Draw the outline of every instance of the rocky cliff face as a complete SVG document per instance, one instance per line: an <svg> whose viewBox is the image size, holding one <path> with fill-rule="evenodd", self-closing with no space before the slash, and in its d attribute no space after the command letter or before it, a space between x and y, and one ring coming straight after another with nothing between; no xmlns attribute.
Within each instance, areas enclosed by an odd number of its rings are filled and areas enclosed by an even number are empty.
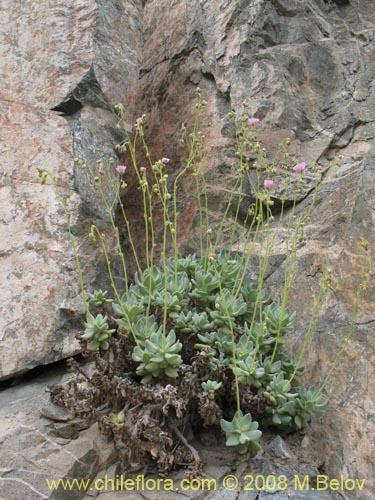
<svg viewBox="0 0 375 500"><path fill-rule="evenodd" d="M92 220L109 233L108 224L86 174L73 160L82 155L94 163L103 156L115 156L114 145L119 139L113 107L117 102L125 102L129 123L144 112L148 115L146 131L154 157L169 156L177 169L183 152L179 142L180 122L191 123L195 88L199 85L208 104L204 120L209 125L204 132L212 153L208 172L212 221L220 211L221 190L230 181L224 170L232 162L233 132L226 114L232 110L241 113L243 99L249 100L251 114L261 118L260 137L271 153L283 137L290 136L294 153L309 164L317 161L324 167L318 203L307 229L308 239L299 259L300 272L291 298L291 307L298 311L300 333L311 309L324 264L339 270L342 285L320 319L307 362L310 375L318 383L347 334L359 270L354 257L361 234L375 247L374 135L375 7L373 0L328 1L318 0L225 0L185 2L181 0L105 0L90 1L73 0L61 2L1 2L0 104L2 177L1 182L1 272L3 284L1 295L1 379L76 352L74 337L82 314L74 262L61 208L52 188L38 185L35 166L46 166L57 174L70 205L75 209L74 230L78 237L89 284L96 284L96 268L103 265L100 257L85 241ZM312 438L321 441L328 473L371 479L374 471L375 349L373 329L375 323L374 286L367 290L357 316L354 333L346 355L327 390L333 401L327 414L313 427ZM194 246L194 205L188 182L183 189L181 210L186 229L185 247ZM268 283L276 292L281 281L283 256L276 251ZM343 156L342 166L334 176L327 166L336 153ZM131 199L133 219L136 223L139 212L136 201Z"/></svg>

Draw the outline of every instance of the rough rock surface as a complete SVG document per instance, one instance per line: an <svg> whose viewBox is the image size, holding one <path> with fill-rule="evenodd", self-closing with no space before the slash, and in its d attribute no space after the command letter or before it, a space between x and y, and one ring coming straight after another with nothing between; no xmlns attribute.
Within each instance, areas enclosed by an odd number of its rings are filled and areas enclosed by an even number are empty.
<svg viewBox="0 0 375 500"><path fill-rule="evenodd" d="M96 425L86 430L82 430L78 439L62 439L56 431L60 419L65 419L59 407L55 410L59 414L49 415L50 419L43 418L43 414L52 406L49 402L49 396L46 392L46 384L60 381L63 371L61 367L21 385L4 390L0 393L1 413L0 440L1 444L0 463L0 498L16 500L28 499L37 500L48 498L64 499L73 498L70 491L62 491L58 494L51 492L47 486L46 479L50 480L62 478L93 479L100 470L108 468L117 457L112 443L104 438ZM85 491L75 492L74 498L83 498Z"/></svg>
<svg viewBox="0 0 375 500"><path fill-rule="evenodd" d="M141 36L138 20L141 6L130 2L69 0L53 2L2 2L0 8L0 125L1 188L0 193L0 250L2 287L0 305L0 336L1 342L0 379L23 372L40 364L46 364L78 352L75 335L78 331L77 321L83 318L75 263L61 205L52 186L41 186L36 171L38 165L47 168L57 176L62 194L67 196L73 216L73 231L77 238L88 282L95 284L96 277L92 270L92 262L102 265L98 254L86 244L90 221L96 222L107 234L108 221L103 217L104 210L94 193L87 172L73 163L76 157L83 156L95 163L98 158L115 156L114 146L119 139L113 106L124 99L130 115L136 94L138 74L138 48Z"/></svg>
<svg viewBox="0 0 375 500"><path fill-rule="evenodd" d="M374 40L375 6L372 0L329 1L317 0L225 0L184 2L180 0L61 2L2 2L1 11L0 105L2 178L1 191L1 276L5 285L1 292L1 378L7 377L36 365L50 362L73 353L77 318L81 313L73 259L60 207L52 188L41 188L33 171L38 164L50 167L59 177L73 207L81 207L74 227L91 273L86 280L93 283L92 261L102 265L99 256L87 248L84 237L92 219L106 230L107 222L86 175L73 161L80 154L94 162L106 153L114 157L113 145L118 139L112 105L123 100L130 120L144 112L148 114L146 131L154 158L168 156L177 170L183 155L179 141L180 122L192 123L194 88L199 85L208 104L204 119L206 141L213 149L208 171L212 221L218 218L222 190L231 180L226 171L232 161L233 131L226 115L232 109L240 114L244 98L249 100L251 114L261 118L260 135L266 147L274 151L281 137L290 136L296 156L310 165L316 160L324 167L318 203L307 228L308 240L300 255L298 277L291 296L291 307L298 311L298 331L303 333L325 264L338 271L342 285L328 303L320 320L306 362L312 380L319 383L347 334L359 270L355 256L360 235L367 237L373 252L375 241L374 218L375 133ZM367 289L357 315L353 335L344 358L328 388L331 403L328 412L312 426L312 441L325 457L324 470L333 477L341 475L367 479L366 492L349 494L356 498L370 499L375 486L374 367L375 294L373 285ZM195 248L194 220L195 208L189 183L184 184L181 200L185 248ZM275 249L274 266L267 281L277 295L282 279L283 254ZM342 167L335 172L327 167L335 154L343 155ZM139 207L130 196L132 219L141 223ZM298 204L301 209L308 203L307 199Z"/></svg>

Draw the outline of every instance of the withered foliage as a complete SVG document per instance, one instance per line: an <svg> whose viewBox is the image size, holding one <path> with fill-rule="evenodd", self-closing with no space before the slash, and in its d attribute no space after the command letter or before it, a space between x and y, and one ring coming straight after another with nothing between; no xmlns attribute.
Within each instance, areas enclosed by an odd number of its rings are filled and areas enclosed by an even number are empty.
<svg viewBox="0 0 375 500"><path fill-rule="evenodd" d="M231 369L219 367L215 374L215 379L223 384L213 398L203 390L202 383L212 378L209 356L205 350L192 352L187 342L181 355L185 362L178 368L178 376L175 380L162 375L149 384L141 384L141 377L134 373L137 365L132 359L131 353L134 346L131 336L122 334L119 330L110 338L110 346L108 350L91 352L86 349L87 344L84 340L80 340L87 363L80 363L72 358L68 360L69 379L65 383L49 387L52 401L69 409L72 415L86 420L89 424L97 422L102 430L112 436L118 453L119 460L125 471L141 464L156 464L160 474L182 467L186 467L199 474L202 464L198 453L191 443L193 437L205 427L213 427L220 428L220 418L233 416L236 406L233 374ZM253 394L250 387L246 386L242 394L242 406L255 415L264 415L264 403L261 396Z"/></svg>

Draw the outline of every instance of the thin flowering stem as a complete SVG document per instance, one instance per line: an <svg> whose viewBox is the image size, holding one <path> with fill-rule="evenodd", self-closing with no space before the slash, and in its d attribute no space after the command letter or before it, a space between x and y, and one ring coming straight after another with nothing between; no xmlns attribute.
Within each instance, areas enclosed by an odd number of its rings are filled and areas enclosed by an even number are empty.
<svg viewBox="0 0 375 500"><path fill-rule="evenodd" d="M223 228L226 220L227 220L228 214L233 202L235 192L237 191L238 187L241 183L241 179L238 177L236 180L235 184L231 191L228 202L227 202L225 210L220 222L216 235L215 243L214 243L212 251L216 253L219 243L220 239L222 235Z"/></svg>
<svg viewBox="0 0 375 500"><path fill-rule="evenodd" d="M273 248L273 244L272 239L270 242L269 233L270 231L268 222L270 215L270 209L267 207L265 216L262 202L260 200L259 205L260 208L258 217L259 221L259 230L261 239L260 240L259 249L257 253L259 261L258 265L259 269L257 288L257 297L254 306L254 310L251 322L249 326L249 333L246 344L248 345L253 328L255 324L256 318L258 316L260 325L263 325L263 315L262 298L263 286L266 272L268 268L269 259ZM258 334L256 341L253 358L255 360L259 343L259 336ZM250 264L248 260L246 267ZM266 217L266 224L264 220Z"/></svg>
<svg viewBox="0 0 375 500"><path fill-rule="evenodd" d="M120 186L117 186L116 193L116 197L118 204L120 208L123 219L126 226L127 234L136 266L138 272L141 277L142 275L142 269L140 265L137 252L132 235L132 233L129 220L126 214L125 208L120 194ZM118 228L116 226L116 230L118 237L118 241L120 241ZM123 263L126 267L124 256L123 258Z"/></svg>
<svg viewBox="0 0 375 500"><path fill-rule="evenodd" d="M254 254L255 245L258 240L258 234L260 233L263 238L262 230L264 222L263 198L258 195L260 188L260 178L258 174L258 186L253 186L254 193L256 194L256 203L249 210L252 214L251 223L248 229L245 233L245 239L241 246L246 251L241 254L241 268L243 271L239 284L234 292L235 298L239 295L241 288L246 277L247 271L251 258ZM253 234L253 227L256 222L256 229ZM260 245L262 249L263 239L262 237ZM269 214L270 210L267 210L267 214ZM252 236L250 247L249 243ZM249 176L248 170L246 172ZM262 283L261 277L260 280Z"/></svg>
<svg viewBox="0 0 375 500"><path fill-rule="evenodd" d="M228 213L231 208L235 194L237 193L238 197L235 215L235 220L232 226L232 229L230 243L230 247L232 246L236 229L236 225L242 200L243 180L244 165L243 164L243 157L245 145L244 136L245 138L244 129L244 125L243 121L241 130L240 130L235 119L236 115L232 112L230 115L234 122L236 133L237 156L239 156L240 165L238 175L230 193L229 198L218 228L215 241L212 250L215 253L221 237L224 225L228 217Z"/></svg>
<svg viewBox="0 0 375 500"><path fill-rule="evenodd" d="M133 141L133 144L129 139L129 152L131 156L133 167L138 179L138 182L142 191L143 213L145 232L145 257L147 266L151 266L153 261L153 255L154 233L152 214L152 196L150 192L146 176L144 174L145 167L137 168L136 146L139 135L144 144L144 137L142 125L143 123L143 118L139 117L136 121L137 126ZM142 275L141 269L138 269L140 276ZM150 232L151 234L151 244L150 242ZM150 244L152 249L150 251Z"/></svg>
<svg viewBox="0 0 375 500"><path fill-rule="evenodd" d="M168 201L170 197L167 186L168 175L162 173L164 166L167 162L161 160L152 165L152 169L154 174L155 182L153 189L162 205L163 215L163 224L162 251L161 253L164 279L164 298L163 317L162 336L163 346L166 338L167 318L168 291L167 282L167 261L166 252L167 254L168 227L172 236L172 241L175 236L171 228L171 223L168 208Z"/></svg>
<svg viewBox="0 0 375 500"><path fill-rule="evenodd" d="M326 300L329 290L326 284L324 276L319 285L319 290L317 298L315 299L313 309L311 315L309 326L304 336L304 341L297 358L294 371L292 373L289 379L289 384L293 381L300 366L302 358L311 339L312 335L315 330L317 321L318 321L321 310Z"/></svg>
<svg viewBox="0 0 375 500"><path fill-rule="evenodd" d="M246 270L249 266L251 256L254 254L254 246L257 240L258 230L261 235L260 249L265 243L266 252L263 258L263 253L261 250L257 252L260 257L257 293L257 298L254 306L254 310L249 329L247 344L250 340L251 332L255 323L257 313L261 323L262 321L262 293L265 275L268 267L269 258L279 232L282 226L284 211L287 195L287 191L285 191L281 203L281 207L277 226L272 231L272 239L268 238L270 223L273 219L272 212L270 206L266 205L267 209L266 214L266 223L264 224L263 219L264 219L262 210L259 210L262 206L264 199L268 205L268 200L261 195L257 197L257 202L254 208L252 217L252 222L242 247L246 249L246 262L242 266L244 271L234 295L237 297L239 293L246 276ZM257 220L257 228L251 245L249 248L249 239L252 230L252 226ZM258 188L254 188L258 193L260 188L260 177L258 174ZM259 341L259 334L256 341L256 347ZM256 348L253 354L256 355ZM264 225L266 229L264 232ZM242 260L244 255L243 253Z"/></svg>
<svg viewBox="0 0 375 500"><path fill-rule="evenodd" d="M126 122L122 106L120 106L118 112L120 120L119 121L118 127L123 130L126 138L120 145L120 147L129 152L134 170L136 173L139 183L142 189L142 185L141 169L137 168L136 146L139 136L140 138L149 164L152 165L147 143L145 141L143 131L143 117L136 118L136 129L133 141L131 141L126 128ZM147 266L152 266L153 262L153 258L155 241L152 206L153 208L152 194L146 181L144 185L147 194L142 190L143 205L145 229L145 242L146 260ZM140 266L137 265L138 271L141 274Z"/></svg>
<svg viewBox="0 0 375 500"><path fill-rule="evenodd" d="M117 250L121 260L123 270L126 293L128 296L128 279L126 263L122 249L119 233L117 226L114 219L113 212L116 201L117 193L111 205L109 203L107 197L104 192L102 186L102 182L101 178L95 175L91 166L86 160L85 162L85 166L88 170L94 183L98 190L101 198L104 204L110 219L111 224L115 235L116 241ZM123 173L127 170L125 166L121 166L120 172ZM120 187L115 186L111 183L116 192Z"/></svg>
<svg viewBox="0 0 375 500"><path fill-rule="evenodd" d="M147 177L146 179L145 171L141 172L144 177L141 181L140 184L142 192L143 208L143 214L145 230L145 250L146 266L149 267L152 265L150 258L149 239L149 224L152 220L149 215L147 208L148 186ZM152 210L149 211L152 212Z"/></svg>
<svg viewBox="0 0 375 500"><path fill-rule="evenodd" d="M67 198L61 194L56 175L51 172L47 170L42 168L38 168L39 175L40 177L44 176L44 180L42 177L42 182L45 183L46 178L49 177L51 178L56 194L62 205L70 241L75 259L78 273L81 293L82 300L85 308L86 314L90 313L86 295L81 264L77 245L74 237L72 232L71 223L71 216L70 216L67 204Z"/></svg>
<svg viewBox="0 0 375 500"><path fill-rule="evenodd" d="M201 112L205 107L205 103L201 101L199 92L197 96L198 101L194 123L193 131L190 135L189 152L189 157L186 163L187 169L182 173L185 173L189 168L193 168L193 176L195 177L196 193L199 218L200 256L208 255L210 250L211 240L210 236L212 231L209 228L209 216L208 205L207 186L205 178L205 168L206 150L201 136L199 130L199 120ZM177 227L177 221L178 215L176 202L177 198L176 194L177 184L181 176L179 176L174 185L174 215L175 227ZM181 142L187 142L186 129L183 125L182 130L183 133ZM178 254L176 244L175 261ZM202 206L202 195L204 200L204 206ZM207 259L205 259L205 269L207 265ZM205 239L205 244L202 243Z"/></svg>
<svg viewBox="0 0 375 500"><path fill-rule="evenodd" d="M194 172L196 185L197 199L198 208L199 216L199 230L200 252L201 257L203 254L203 213L201 203L200 190L201 192L200 185L200 177L199 168L197 168L195 172Z"/></svg>
<svg viewBox="0 0 375 500"><path fill-rule="evenodd" d="M173 226L174 232L173 237L175 273L175 280L177 280L178 249L178 245L177 244L179 231L178 222L177 199L177 190L179 182L183 175L192 167L193 167L196 155L199 150L199 142L198 138L200 113L202 109L202 105L197 105L194 122L189 151L189 155L184 167L175 177L173 185ZM199 196L199 189L198 170L196 167L196 180L197 196ZM201 247L202 249L202 242Z"/></svg>
<svg viewBox="0 0 375 500"><path fill-rule="evenodd" d="M297 192L296 190L293 202L292 210L288 220L286 243L285 241L286 249L286 258L284 266L284 280L283 295L280 308L280 314L283 315L287 307L287 303L297 272L297 262L296 258L297 248L296 232L295 230L292 239L289 239L290 235L291 223L294 218L297 196ZM277 331L273 351L271 358L271 362L273 362L277 352L281 335L281 325Z"/></svg>
<svg viewBox="0 0 375 500"><path fill-rule="evenodd" d="M251 322L249 328L249 334L246 342L245 347L248 345L257 314L259 315L261 322L262 318L262 293L264 278L268 265L269 258L273 245L269 243L269 230L268 221L272 215L269 207L266 207L267 223L264 225L264 215L263 202L261 198L257 197L257 201L252 219L252 222L248 232L244 246L246 253L242 253L240 267L242 270L242 274L238 282L233 290L233 303L239 295L247 274L250 260L253 254L254 247L258 239L258 234L261 234L260 248L258 252L259 258L259 268L260 270L258 278L258 291ZM251 246L248 246L249 239L252 233L252 228L255 222L257 223L255 232L253 236ZM254 352L254 359L257 352L258 338ZM262 252L265 246L266 252Z"/></svg>
<svg viewBox="0 0 375 500"><path fill-rule="evenodd" d="M194 171L193 174L195 178L196 190L196 194L199 218L199 231L200 251L200 255L203 256L204 254L204 248L207 249L208 214L207 193L205 190L205 178L203 161L204 155L204 147L202 139L198 131L197 135L196 148L196 156L193 167ZM202 191L205 196L205 211L203 210L201 201ZM205 212L205 224L206 222L205 233L206 237L203 236L204 231L203 222L204 216ZM203 239L207 239L205 245L203 243ZM202 183L203 189L201 186Z"/></svg>
<svg viewBox="0 0 375 500"><path fill-rule="evenodd" d="M160 181L161 191L159 197L162 202L163 210L163 221L164 219L163 229L162 259L164 280L164 296L163 319L163 345L164 345L167 333L166 334L167 324L167 314L168 296L167 275L168 277L167 268L167 233L168 227L170 223L169 217L168 206L167 202L169 195L167 187L167 180L166 175L162 176L162 168L160 168ZM161 162L165 164L165 160Z"/></svg>
<svg viewBox="0 0 375 500"><path fill-rule="evenodd" d="M234 219L232 226L231 237L230 236L229 248L232 248L234 241L235 236L237 229L238 219L240 210L243 200L243 191L244 173L246 166L244 163L244 158L243 158L245 146L246 146L246 142L242 140L240 143L238 150L239 161L238 178L239 179L238 194L237 204ZM242 127L242 137L246 136L245 135L245 129L243 124Z"/></svg>
<svg viewBox="0 0 375 500"><path fill-rule="evenodd" d="M118 303L121 309L123 315L127 320L130 327L131 332L136 345L139 346L138 340L136 336L133 328L130 321L129 322L129 317L126 310L123 306L123 301L122 301L115 283L111 264L105 242L104 236L98 228L94 224L92 227L93 232L97 235L101 244L102 248L105 258L107 266L108 274L113 292Z"/></svg>
<svg viewBox="0 0 375 500"><path fill-rule="evenodd" d="M124 255L122 249L119 230L115 222L113 214L113 206L109 206L106 200L105 194L103 192L101 183L99 180L98 187L99 191L107 209L108 214L110 218L111 224L115 235L117 248L121 261L123 269L125 286L126 295L128 296L128 277L127 268ZM113 186L116 191L116 198L119 199L119 195L120 185ZM130 239L132 243L131 234ZM134 248L132 252L135 252Z"/></svg>
<svg viewBox="0 0 375 500"><path fill-rule="evenodd" d="M144 191L141 184L143 195L144 217L146 232L146 241L145 245L146 251L146 258L147 266L152 267L154 260L155 234L153 216L153 195L154 191L150 189L149 184L145 175L144 187L146 188ZM149 164L150 170L152 173L152 166L153 166L148 146L145 140L144 135L141 128L141 132L140 136L145 155ZM142 168L146 171L146 167L141 167L140 172ZM140 185L142 182L140 179Z"/></svg>
<svg viewBox="0 0 375 500"><path fill-rule="evenodd" d="M205 216L206 236L205 255L209 255L212 244L211 241L212 230L209 223L209 215L208 204L207 187L204 175L202 175L203 193L204 198L205 202Z"/></svg>
<svg viewBox="0 0 375 500"><path fill-rule="evenodd" d="M145 232L145 249L146 267L150 269L152 268L154 260L155 238L155 234L153 218L153 190L150 190L146 175L147 168L141 166L138 170L136 155L136 146L138 138L140 138L147 158L151 166L152 165L147 143L145 142L142 125L143 123L143 118L137 118L136 122L137 126L133 143L128 139L128 149L131 156L133 166L137 176L140 187L142 191L143 213ZM149 289L146 313L146 329L148 324L151 306L151 291L152 281L149 279ZM142 272L139 265L138 270L139 276L142 277ZM126 221L123 205L121 202L121 208ZM127 222L127 227L130 225Z"/></svg>
<svg viewBox="0 0 375 500"><path fill-rule="evenodd" d="M267 172L271 175L276 171L276 167L279 163L283 163L286 159L287 161L289 157L288 145L289 146L291 142L290 138L286 138L285 140L280 143L274 155L271 163L268 169L267 168Z"/></svg>

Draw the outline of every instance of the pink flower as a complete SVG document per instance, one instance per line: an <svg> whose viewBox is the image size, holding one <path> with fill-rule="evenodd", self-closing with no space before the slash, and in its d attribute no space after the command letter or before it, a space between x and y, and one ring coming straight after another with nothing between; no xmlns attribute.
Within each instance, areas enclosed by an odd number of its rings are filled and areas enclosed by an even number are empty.
<svg viewBox="0 0 375 500"><path fill-rule="evenodd" d="M274 183L273 180L266 179L265 181L264 179L264 188L268 190L272 189Z"/></svg>
<svg viewBox="0 0 375 500"><path fill-rule="evenodd" d="M116 167L116 171L120 174L124 174L127 168L127 167L123 165L119 165Z"/></svg>
<svg viewBox="0 0 375 500"><path fill-rule="evenodd" d="M170 159L165 157L164 158L163 156L162 161L164 164L168 164L170 161Z"/></svg>
<svg viewBox="0 0 375 500"><path fill-rule="evenodd" d="M293 168L294 171L296 172L300 172L304 171L305 167L306 167L306 163L300 163L296 165Z"/></svg>
<svg viewBox="0 0 375 500"><path fill-rule="evenodd" d="M252 126L254 126L261 121L259 120L261 119L259 119L255 117L252 117L248 119L248 124Z"/></svg>
<svg viewBox="0 0 375 500"><path fill-rule="evenodd" d="M142 124L143 120L142 117L138 117L136 120L136 124L138 125Z"/></svg>
<svg viewBox="0 0 375 500"><path fill-rule="evenodd" d="M144 166L140 167L140 171L141 173L145 173L146 171L146 167L142 167Z"/></svg>

